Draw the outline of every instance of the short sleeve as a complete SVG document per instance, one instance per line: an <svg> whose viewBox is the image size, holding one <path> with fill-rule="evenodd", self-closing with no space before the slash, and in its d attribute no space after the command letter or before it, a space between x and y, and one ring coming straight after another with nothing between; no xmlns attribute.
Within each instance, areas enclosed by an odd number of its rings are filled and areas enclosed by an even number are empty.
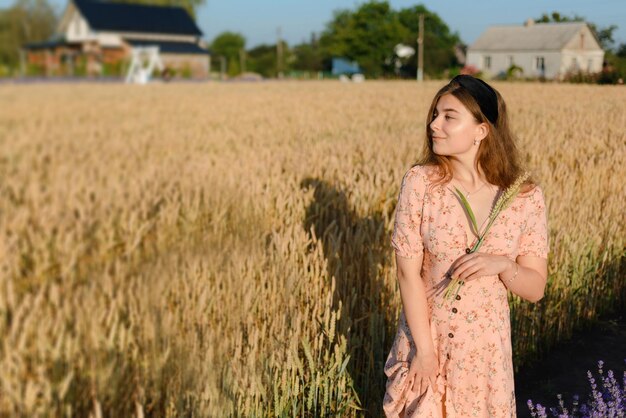
<svg viewBox="0 0 626 418"><path fill-rule="evenodd" d="M526 203L526 223L520 239L518 255L529 255L542 258L547 259L549 250L549 242L547 220L547 211L543 192L540 186L535 186Z"/></svg>
<svg viewBox="0 0 626 418"><path fill-rule="evenodd" d="M396 209L393 233L391 239L391 243L397 255L406 258L416 258L423 250L423 244L420 230L422 215L425 186L424 178L419 166L414 166L406 172L402 180Z"/></svg>

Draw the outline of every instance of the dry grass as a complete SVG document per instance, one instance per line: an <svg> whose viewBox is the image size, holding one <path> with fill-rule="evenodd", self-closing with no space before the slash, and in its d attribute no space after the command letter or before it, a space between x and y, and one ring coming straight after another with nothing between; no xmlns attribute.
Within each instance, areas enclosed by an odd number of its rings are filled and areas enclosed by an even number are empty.
<svg viewBox="0 0 626 418"><path fill-rule="evenodd" d="M368 83L353 86L330 82L223 85L163 85L136 87L114 85L4 86L0 91L0 416L267 416L360 415L357 405L378 416L385 382L382 367L394 336L400 302L389 239L400 180L421 147L425 109L440 83ZM625 227L623 214L626 143L626 89L613 87L525 84L496 84L506 99L528 164L544 187L549 211L551 243L549 288L543 301L533 306L511 297L517 363L569 335L573 327L622 302L626 290L623 267Z"/></svg>

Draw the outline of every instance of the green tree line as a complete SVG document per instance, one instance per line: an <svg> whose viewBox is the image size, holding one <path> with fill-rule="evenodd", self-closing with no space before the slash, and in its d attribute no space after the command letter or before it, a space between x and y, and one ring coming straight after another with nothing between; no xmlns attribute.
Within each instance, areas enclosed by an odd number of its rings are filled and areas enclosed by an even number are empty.
<svg viewBox="0 0 626 418"><path fill-rule="evenodd" d="M338 56L357 63L367 77L414 77L417 70L417 52L408 58L400 59L394 55L394 46L401 43L417 49L418 24L420 15L424 15L424 72L426 77L437 78L443 76L446 70L460 67L455 49L465 52L466 46L462 43L458 32L452 31L441 17L421 4L396 10L385 0L370 0L351 9L337 9L320 33L312 33L309 40L291 46L282 41L279 49L276 43L257 45L248 49L245 37L240 33L229 31L221 33L213 39L210 46L214 71L219 69L223 59L228 74L232 76L247 72L254 72L266 77L276 77L279 72L288 73L305 72L311 74L330 71L332 58ZM15 73L19 67L20 50L24 43L48 40L54 35L59 17L48 0L16 0L8 9L0 9L0 75ZM591 22L587 22L606 52L606 61L622 75L626 74L626 44L615 45L613 35L618 26L600 27ZM119 1L184 7L194 17L197 10L207 0L111 0ZM585 21L580 15L566 16L555 11L535 19L536 22ZM278 60L279 51L283 52Z"/></svg>
<svg viewBox="0 0 626 418"><path fill-rule="evenodd" d="M401 43L417 48L418 24L420 13L425 15L424 41L426 46L424 56L425 75L435 77L440 76L446 69L459 64L454 51L455 46L462 46L459 34L452 31L439 16L422 5L396 10L392 9L388 2L374 0L362 4L354 10L345 9L335 11L332 18L319 35L313 33L309 41L291 46L284 44L281 62L277 59L278 49L276 44L260 45L246 51L246 69L268 77L276 76L279 66L286 71L303 71L314 72L331 70L331 61L333 57L340 57L357 62L365 74L370 77L386 77L401 74L415 76L417 65L417 54L401 62L399 70L395 65L394 46ZM231 47L236 43L243 49L246 41L244 35L227 32L217 36L210 47L214 56L224 56L228 61L229 74L236 75L241 66L240 53Z"/></svg>
<svg viewBox="0 0 626 418"><path fill-rule="evenodd" d="M213 41L211 50L214 56L223 57L228 62L227 69L230 76L241 74L244 64L246 71L258 73L266 77L276 77L279 66L286 72L308 72L331 71L331 57L342 57L358 63L367 77L415 76L417 69L417 53L400 63L400 67L396 69L393 49L396 44L401 43L417 49L416 41L420 14L424 14L424 72L427 77L441 77L445 71L460 66L455 53L455 48L467 51L458 33L452 31L437 14L420 5L394 10L387 1L371 0L353 9L336 10L320 35L312 33L309 41L290 46L283 42L283 52L280 64L277 55L277 44L266 44L246 49L246 38L240 33L226 32L219 35ZM606 52L605 61L616 69L615 73L622 76L626 75L626 44L616 45L613 37L617 26L600 27L592 22L587 22ZM583 17L577 15L570 17L554 12L535 19L536 22L553 22L586 21Z"/></svg>

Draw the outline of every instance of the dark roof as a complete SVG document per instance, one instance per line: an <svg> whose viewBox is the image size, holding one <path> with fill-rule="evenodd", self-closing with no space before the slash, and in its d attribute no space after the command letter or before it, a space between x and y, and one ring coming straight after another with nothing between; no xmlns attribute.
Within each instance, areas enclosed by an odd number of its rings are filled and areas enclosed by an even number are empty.
<svg viewBox="0 0 626 418"><path fill-rule="evenodd" d="M159 46L159 53L168 53L191 54L208 54L208 51L193 43L187 42L170 42L146 40L140 39L142 40L125 38L126 43L127 41L132 46Z"/></svg>
<svg viewBox="0 0 626 418"><path fill-rule="evenodd" d="M75 4L92 29L125 32L157 33L201 36L202 33L192 18L185 9L179 7L159 6L119 3L108 1L82 0L74 0Z"/></svg>
<svg viewBox="0 0 626 418"><path fill-rule="evenodd" d="M44 41L36 42L32 42L23 44L23 48L35 50L40 49L47 49L56 47L61 45L65 45L68 43L62 39L51 39Z"/></svg>

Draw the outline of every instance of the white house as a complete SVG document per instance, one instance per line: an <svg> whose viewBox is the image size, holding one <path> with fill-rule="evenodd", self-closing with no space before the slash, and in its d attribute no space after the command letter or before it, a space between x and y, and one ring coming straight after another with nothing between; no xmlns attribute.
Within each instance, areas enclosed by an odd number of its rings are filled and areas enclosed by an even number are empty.
<svg viewBox="0 0 626 418"><path fill-rule="evenodd" d="M72 74L79 65L87 66L87 73L101 73L103 68L119 66L121 62L129 58L134 47L155 46L159 48L161 59L165 66L172 70L186 71L190 76L203 77L208 76L209 54L201 39L202 33L193 18L181 7L171 7L120 3L96 0L69 0L54 36L48 41L28 44L24 46L29 64L44 67L46 74Z"/></svg>
<svg viewBox="0 0 626 418"><path fill-rule="evenodd" d="M594 73L602 70L604 52L599 42L587 24L583 22L549 23L535 23L530 18L523 26L494 26L487 29L468 49L466 65L474 66L489 78L505 73L513 65L521 68L525 77L542 77L561 80L566 73L580 71Z"/></svg>

